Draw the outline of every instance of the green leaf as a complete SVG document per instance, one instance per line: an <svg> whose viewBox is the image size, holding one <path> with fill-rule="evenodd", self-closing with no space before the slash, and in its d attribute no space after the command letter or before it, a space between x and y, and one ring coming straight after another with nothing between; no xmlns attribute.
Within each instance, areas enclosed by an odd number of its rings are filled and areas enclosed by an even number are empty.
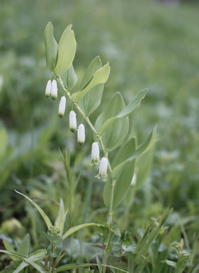
<svg viewBox="0 0 199 273"><path fill-rule="evenodd" d="M128 133L129 126L129 122L128 117L126 117L122 119L117 119L109 126L103 134L102 136L102 140L107 150L112 151L122 144L124 141ZM95 127L98 133L101 129L101 128L106 121L106 120L111 118L115 116L121 111L124 109L125 105L122 95L118 92L113 96L105 109L97 119L95 125Z"/></svg>
<svg viewBox="0 0 199 273"><path fill-rule="evenodd" d="M125 143L119 150L114 157L113 161L112 162L112 168L116 167L118 165L123 162L128 158L135 152L136 146L136 138L134 137L132 138Z"/></svg>
<svg viewBox="0 0 199 273"><path fill-rule="evenodd" d="M26 256L29 254L30 244L30 238L29 234L26 234L22 241L21 242L17 250L17 253L21 255Z"/></svg>
<svg viewBox="0 0 199 273"><path fill-rule="evenodd" d="M94 267L94 266L98 267L98 264L88 263L84 263L86 264L69 264L63 265L54 270L55 273L60 272L62 272L68 270L80 268L90 267ZM122 272L129 273L129 272L123 269L115 267L115 266L101 264L102 266L106 266L108 268L117 270Z"/></svg>
<svg viewBox="0 0 199 273"><path fill-rule="evenodd" d="M166 209L163 214L158 224L157 221L153 222L145 231L141 239L137 244L135 251L135 262L138 266L138 269L143 269L144 263L147 261L142 257L145 256L148 250L152 243L158 235L161 229L165 222L172 210L168 209Z"/></svg>
<svg viewBox="0 0 199 273"><path fill-rule="evenodd" d="M115 179L114 193L113 204L113 209L115 209L123 199L127 193L131 184L132 178L134 173L135 165L135 160L132 162L127 162L124 166L124 168L122 168L120 174L118 171L117 177L113 178ZM128 158L135 152L136 146L136 142L135 138L131 138L125 145L123 145L115 156L113 161L112 166L115 167L123 162ZM103 196L106 207L109 208L110 206L110 197L112 189L112 181L111 176L105 184Z"/></svg>
<svg viewBox="0 0 199 273"><path fill-rule="evenodd" d="M23 260L24 257L20 255L15 252L12 252L5 250L0 249L0 253L4 253L10 255L8 256L12 256L20 260Z"/></svg>
<svg viewBox="0 0 199 273"><path fill-rule="evenodd" d="M72 90L75 85L77 81L77 76L74 69L73 65L71 65L65 72L62 77L64 84L67 88L67 89Z"/></svg>
<svg viewBox="0 0 199 273"><path fill-rule="evenodd" d="M15 192L16 192L24 197L31 202L38 211L44 220L46 224L48 229L49 229L49 231L52 226L52 224L49 218L43 210L44 209L42 209L31 199L25 195L15 190Z"/></svg>
<svg viewBox="0 0 199 273"><path fill-rule="evenodd" d="M98 226L107 227L105 226L100 224L94 223L85 223L87 224L83 224L73 227L66 231L62 238L64 239L66 238L75 232L83 228L90 226Z"/></svg>
<svg viewBox="0 0 199 273"><path fill-rule="evenodd" d="M53 26L51 22L49 22L46 27L44 33L44 39L46 51L46 62L47 66L50 71L53 71L56 65L57 57L57 52L58 46L56 41L53 35Z"/></svg>
<svg viewBox="0 0 199 273"><path fill-rule="evenodd" d="M13 273L18 273L23 269L29 265L31 265L35 268L41 273L46 273L46 270L45 270L39 265L34 262L44 258L47 252L46 250L42 249L40 250L39 250L29 255L28 258L23 258L24 261L23 261Z"/></svg>
<svg viewBox="0 0 199 273"><path fill-rule="evenodd" d="M62 236L65 222L67 213L67 211L65 212L64 208L64 204L62 198L60 201L60 206L58 215L56 219L55 224L54 226L59 230L60 236Z"/></svg>
<svg viewBox="0 0 199 273"><path fill-rule="evenodd" d="M148 137L135 151L130 157L115 167L112 172L112 179L113 179L117 178L120 173L122 172L125 167L126 163L132 162L135 159L142 154L143 154L149 150L153 145L154 144L156 139L156 136L157 124L153 129L152 131Z"/></svg>
<svg viewBox="0 0 199 273"><path fill-rule="evenodd" d="M76 50L76 42L74 32L72 29L71 31L72 25L69 25L64 31L60 39L58 47L58 53L57 62L56 66L54 70L55 74L59 77L61 77L67 69L71 66L75 56Z"/></svg>
<svg viewBox="0 0 199 273"><path fill-rule="evenodd" d="M1 142L0 149L0 157L1 159L4 155L6 151L8 140L8 138L7 133L5 129L1 128L0 131L0 144Z"/></svg>
<svg viewBox="0 0 199 273"><path fill-rule="evenodd" d="M110 72L110 67L108 63L107 64L103 66L103 67L96 71L96 72L93 77L83 90L77 92L72 95L72 98L73 102L78 103L79 103L82 98L86 95L88 91L97 85L103 83L105 83L108 79Z"/></svg>
<svg viewBox="0 0 199 273"><path fill-rule="evenodd" d="M10 252L17 254L17 253L11 245L5 240L3 240L3 243L7 251ZM18 257L16 257L12 255L10 256L13 261L19 260Z"/></svg>
<svg viewBox="0 0 199 273"><path fill-rule="evenodd" d="M79 106L85 114L87 116L88 116L97 109L101 102L102 97L104 88L104 84L100 84L89 90L89 91L82 99L79 104Z"/></svg>
<svg viewBox="0 0 199 273"><path fill-rule="evenodd" d="M123 118L131 114L137 110L139 108L141 101L145 96L147 92L147 89L140 91L128 105L119 113L114 117L111 118L106 121L100 129L98 133L101 135L103 134L107 127L111 125L116 119Z"/></svg>
<svg viewBox="0 0 199 273"><path fill-rule="evenodd" d="M80 86L80 90L84 89L86 87L93 77L96 71L100 69L102 67L102 63L100 57L98 56L94 58L88 67L81 82Z"/></svg>

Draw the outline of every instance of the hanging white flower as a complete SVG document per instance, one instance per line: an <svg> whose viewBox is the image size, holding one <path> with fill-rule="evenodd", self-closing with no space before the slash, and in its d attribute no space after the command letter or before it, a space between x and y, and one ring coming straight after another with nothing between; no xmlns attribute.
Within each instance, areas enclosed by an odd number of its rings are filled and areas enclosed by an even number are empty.
<svg viewBox="0 0 199 273"><path fill-rule="evenodd" d="M63 117L64 113L65 113L66 105L66 97L64 96L62 96L60 100L58 111L58 113L59 117Z"/></svg>
<svg viewBox="0 0 199 273"><path fill-rule="evenodd" d="M48 80L45 91L45 95L47 98L50 97L51 93L51 87L52 85L51 80Z"/></svg>
<svg viewBox="0 0 199 273"><path fill-rule="evenodd" d="M134 173L131 181L131 185L134 185L132 186L136 185L137 177L136 173Z"/></svg>
<svg viewBox="0 0 199 273"><path fill-rule="evenodd" d="M99 168L99 173L97 177L102 179L106 180L108 176L107 174L108 168L108 159L105 157L104 156L101 160Z"/></svg>
<svg viewBox="0 0 199 273"><path fill-rule="evenodd" d="M80 144L84 143L85 141L85 126L82 124L80 124L77 131L77 139Z"/></svg>
<svg viewBox="0 0 199 273"><path fill-rule="evenodd" d="M58 90L57 85L57 81L55 80L52 81L51 92L51 96L53 100L54 98L54 101L57 97Z"/></svg>
<svg viewBox="0 0 199 273"><path fill-rule="evenodd" d="M92 145L91 156L91 164L93 163L97 164L99 163L100 155L99 146L98 142L94 142Z"/></svg>
<svg viewBox="0 0 199 273"><path fill-rule="evenodd" d="M74 111L70 111L69 116L69 125L72 132L73 132L77 129L77 125L76 114Z"/></svg>

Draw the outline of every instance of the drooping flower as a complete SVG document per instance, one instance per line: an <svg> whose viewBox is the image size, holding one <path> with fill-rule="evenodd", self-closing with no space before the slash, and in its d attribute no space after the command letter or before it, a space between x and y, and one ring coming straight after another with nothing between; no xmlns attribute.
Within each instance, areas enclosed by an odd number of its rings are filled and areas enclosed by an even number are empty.
<svg viewBox="0 0 199 273"><path fill-rule="evenodd" d="M108 176L107 174L108 168L108 159L105 157L104 156L101 160L99 168L99 173L97 177L102 179L106 180Z"/></svg>
<svg viewBox="0 0 199 273"><path fill-rule="evenodd" d="M69 125L72 132L73 132L77 129L77 125L76 114L74 111L70 111L69 116Z"/></svg>
<svg viewBox="0 0 199 273"><path fill-rule="evenodd" d="M45 91L45 95L47 98L50 97L51 93L51 89L52 85L51 80L48 80Z"/></svg>
<svg viewBox="0 0 199 273"><path fill-rule="evenodd" d="M85 141L85 126L82 124L80 124L77 131L77 139L80 144L84 143Z"/></svg>
<svg viewBox="0 0 199 273"><path fill-rule="evenodd" d="M91 164L93 163L97 164L99 163L100 155L99 146L98 142L94 142L92 145L91 156Z"/></svg>
<svg viewBox="0 0 199 273"><path fill-rule="evenodd" d="M57 97L58 90L57 85L57 81L55 80L52 81L51 92L51 96L53 100L54 98L54 101Z"/></svg>
<svg viewBox="0 0 199 273"><path fill-rule="evenodd" d="M64 96L62 96L60 100L58 111L58 113L59 117L63 117L64 113L65 113L66 105L66 97Z"/></svg>
<svg viewBox="0 0 199 273"><path fill-rule="evenodd" d="M132 186L136 185L137 177L136 173L134 173L131 181L131 185L134 185Z"/></svg>

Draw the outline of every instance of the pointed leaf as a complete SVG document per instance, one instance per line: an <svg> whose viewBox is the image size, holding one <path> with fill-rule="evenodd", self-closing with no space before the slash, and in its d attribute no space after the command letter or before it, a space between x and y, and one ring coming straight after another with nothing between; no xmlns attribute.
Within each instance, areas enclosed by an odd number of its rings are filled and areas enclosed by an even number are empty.
<svg viewBox="0 0 199 273"><path fill-rule="evenodd" d="M24 197L32 203L38 211L44 220L49 230L52 226L52 224L49 218L43 210L44 209L42 209L31 199L25 195L15 190L15 192L16 192Z"/></svg>
<svg viewBox="0 0 199 273"><path fill-rule="evenodd" d="M87 223L85 224L84 224L73 227L66 231L62 238L64 239L72 234L77 231L83 228L90 226L98 226L107 227L105 226L100 224L94 223Z"/></svg>
<svg viewBox="0 0 199 273"><path fill-rule="evenodd" d="M56 41L53 35L53 26L51 22L49 22L46 27L44 33L44 39L46 51L46 62L47 66L50 71L53 71L55 67L57 58L57 50L58 46Z"/></svg>
<svg viewBox="0 0 199 273"><path fill-rule="evenodd" d="M29 234L26 234L22 241L21 242L17 250L17 253L21 255L26 256L29 254L30 244L30 238Z"/></svg>
<svg viewBox="0 0 199 273"><path fill-rule="evenodd" d="M59 77L61 77L67 69L71 66L75 56L76 50L76 42L74 32L71 28L72 28L72 25L69 25L64 31L60 39L58 47L58 53L57 62L56 66L54 70L55 74Z"/></svg>
<svg viewBox="0 0 199 273"><path fill-rule="evenodd" d="M102 63L100 57L98 56L94 58L88 67L81 82L80 86L80 90L84 89L86 87L93 77L96 71L100 69L102 67Z"/></svg>
<svg viewBox="0 0 199 273"><path fill-rule="evenodd" d="M103 67L96 71L96 72L91 80L85 88L81 91L79 91L73 94L72 97L73 102L78 103L79 103L81 99L85 96L88 91L97 85L103 83L105 83L108 79L110 72L110 67L108 63L107 64L103 66Z"/></svg>
<svg viewBox="0 0 199 273"><path fill-rule="evenodd" d="M107 127L111 125L116 119L123 118L131 114L137 110L139 108L141 101L145 96L147 92L147 89L140 91L128 105L119 113L114 117L111 118L107 120L106 121L100 129L98 133L101 135L103 134Z"/></svg>

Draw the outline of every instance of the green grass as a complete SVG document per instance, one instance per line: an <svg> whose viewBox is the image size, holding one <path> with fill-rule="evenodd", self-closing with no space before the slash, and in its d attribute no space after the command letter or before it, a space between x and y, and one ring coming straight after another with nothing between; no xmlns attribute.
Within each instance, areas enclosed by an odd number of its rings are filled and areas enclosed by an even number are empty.
<svg viewBox="0 0 199 273"><path fill-rule="evenodd" d="M39 237L35 229L44 228L37 215L13 190L17 189L23 192L27 189L31 197L36 197L40 205L55 218L57 209L52 200L59 201L60 195L71 208L68 227L89 220L105 222L106 212L103 208L103 203L101 195L103 184L91 179L94 175L90 168L90 148L93 134L88 132L86 144L82 148L77 145L68 128L68 119L69 105L65 118L61 121L57 115L57 104L45 100L44 94L45 85L50 75L46 70L43 31L48 21L52 21L56 31L57 40L66 26L72 22L78 44L74 66L80 78L94 56L100 55L104 63L110 61L111 75L105 87L103 99L104 103L117 91L123 92L126 102L129 102L138 91L147 87L149 91L141 107L131 119L131 133L137 135L141 141L156 123L158 123L158 140L154 151L148 154L150 165L141 159L138 163L139 169L137 183L117 211L117 223L121 230L127 229L132 234L131 241L132 245L140 241L147 226L152 225L150 217L159 218L166 208L174 208L166 223L167 232L156 240L148 252L144 269L134 268L136 273L143 272L178 272L173 268L161 261L167 260L176 261L176 255L171 247L174 241L179 243L182 236L184 240L184 249L190 253L190 259L184 272L196 273L199 253L199 246L197 242L199 226L198 216L199 212L199 199L198 146L199 142L198 125L199 54L198 47L199 36L198 29L198 5L184 3L177 6L161 4L157 1L104 0L66 1L38 1L13 0L8 3L4 0L0 5L0 73L3 77L3 85L0 89L0 110L1 124L0 139L1 143L0 154L0 186L1 232L12 238L13 232L6 234L5 221L14 218L18 219L22 226L15 241L23 237L23 233L30 231L33 243L38 245ZM67 146L71 152L71 169L75 165L74 170L76 179L81 176L74 194L74 207L68 200L63 163L59 149ZM85 241L95 242L96 229L85 230ZM92 116L93 121L103 109L103 104ZM129 259L129 266L135 262L132 252ZM126 256L123 261L115 262L127 264ZM157 252L155 244L163 251ZM67 259L73 261L72 253ZM84 208L80 212L79 207Z"/></svg>

